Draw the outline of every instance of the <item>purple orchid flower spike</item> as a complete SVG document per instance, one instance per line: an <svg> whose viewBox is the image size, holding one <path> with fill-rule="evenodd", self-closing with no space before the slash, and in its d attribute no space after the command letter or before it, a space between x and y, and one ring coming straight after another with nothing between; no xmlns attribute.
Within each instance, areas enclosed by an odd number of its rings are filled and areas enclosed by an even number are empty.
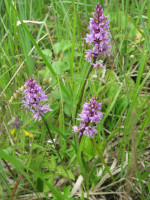
<svg viewBox="0 0 150 200"><path fill-rule="evenodd" d="M73 126L73 132L76 133L80 133L79 136L80 138L83 135L85 135L89 137L94 137L97 133L97 132L96 128L95 123L98 123L102 121L102 117L103 117L102 113L100 112L102 103L98 103L97 101L98 99L99 98L95 97L91 99L90 98L90 103L86 103L83 105L83 109L81 113L82 114L77 114L81 117L76 119L82 122L81 123L79 126Z"/></svg>
<svg viewBox="0 0 150 200"><path fill-rule="evenodd" d="M109 54L110 56L110 38L111 36L109 32L109 20L107 21L108 16L103 16L103 10L100 4L100 2L99 1L96 7L96 12L93 12L93 14L94 18L90 18L89 26L88 28L90 31L90 33L85 35L87 36L85 39L87 43L92 44L94 45L92 50L88 49L86 52L85 58L90 62L92 61L92 57L96 58L100 55L106 52L108 56ZM95 68L103 66L100 59L99 63L91 63Z"/></svg>
<svg viewBox="0 0 150 200"><path fill-rule="evenodd" d="M35 117L35 121L37 120L41 120L41 116L43 116L43 114L49 111L53 111L52 110L47 103L46 105L45 102L47 100L47 96L45 95L44 91L41 90L41 86L37 85L33 78L30 77L28 81L26 83L27 87L23 92L25 100L23 100L23 105L29 109L32 113L34 119Z"/></svg>

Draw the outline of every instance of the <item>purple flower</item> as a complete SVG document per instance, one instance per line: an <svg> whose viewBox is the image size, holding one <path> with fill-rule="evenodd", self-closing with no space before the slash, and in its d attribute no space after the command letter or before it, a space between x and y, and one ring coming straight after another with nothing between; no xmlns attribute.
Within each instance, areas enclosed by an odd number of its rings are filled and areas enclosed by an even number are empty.
<svg viewBox="0 0 150 200"><path fill-rule="evenodd" d="M26 83L27 87L23 92L25 100L23 100L24 106L28 108L32 112L33 116L34 119L35 117L35 121L37 120L41 120L41 116L45 113L52 110L49 106L48 104L44 104L44 103L47 99L47 97L44 92L44 91L41 90L41 86L37 85L33 78L30 77L28 81Z"/></svg>
<svg viewBox="0 0 150 200"><path fill-rule="evenodd" d="M83 134L89 137L94 137L97 133L98 132L95 127L88 126L84 128L86 129L83 131Z"/></svg>
<svg viewBox="0 0 150 200"><path fill-rule="evenodd" d="M85 135L87 135L89 137L94 137L97 133L97 132L96 128L95 123L97 123L101 121L103 116L101 112L100 113L102 103L98 103L97 101L98 99L99 98L95 97L91 99L90 98L90 103L86 103L83 105L83 109L81 113L82 114L77 114L81 117L76 119L82 122L81 123L79 126L73 126L73 132L76 133L80 133L79 137L84 134Z"/></svg>
<svg viewBox="0 0 150 200"><path fill-rule="evenodd" d="M14 127L17 129L21 128L20 127L23 123L23 121L22 121L18 118L16 118L13 124L13 128Z"/></svg>
<svg viewBox="0 0 150 200"><path fill-rule="evenodd" d="M104 62L102 60L98 60L98 61L95 62L97 63L89 63L94 66L95 69L99 67L104 67L102 63Z"/></svg>
<svg viewBox="0 0 150 200"><path fill-rule="evenodd" d="M93 14L94 18L90 18L89 26L88 28L90 31L90 33L85 35L87 36L85 39L87 43L92 44L94 45L92 50L86 50L86 53L85 58L90 62L92 61L92 57L98 58L97 57L105 52L108 54L106 55L110 55L110 39L109 39L111 35L110 36L109 29L109 21L106 21L108 17L109 16L103 16L103 10L100 4L100 2L99 1L96 7L96 12L93 12ZM102 65L96 65L98 66L93 66L96 67L102 67Z"/></svg>
<svg viewBox="0 0 150 200"><path fill-rule="evenodd" d="M73 127L73 132L76 133L80 132L79 131L79 130L78 126L73 126L72 129Z"/></svg>

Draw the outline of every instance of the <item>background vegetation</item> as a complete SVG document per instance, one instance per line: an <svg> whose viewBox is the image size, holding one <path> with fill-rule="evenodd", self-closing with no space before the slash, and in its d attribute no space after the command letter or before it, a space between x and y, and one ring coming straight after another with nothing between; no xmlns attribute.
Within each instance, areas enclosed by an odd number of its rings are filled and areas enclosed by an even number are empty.
<svg viewBox="0 0 150 200"><path fill-rule="evenodd" d="M109 15L111 35L111 57L105 56L101 58L105 64L105 68L92 71L88 79L81 104L81 109L77 111L77 105L83 83L90 65L85 59L85 51L88 47L83 38L88 31L89 19L94 11L98 1L86 0L48 0L0 0L0 7L0 123L0 196L1 200L12 199L59 199L88 199L92 200L99 199L137 199L150 200L150 100L150 46L149 42L150 28L150 0L110 0L100 1L104 11L104 15ZM53 111L46 114L45 118L55 140L55 144L50 140L48 132L43 120L35 123L31 113L22 106L22 94L16 91L23 86L30 76L34 77L36 81L48 95L48 102ZM72 126L76 124L76 114L81 112L83 103L96 95L102 103L103 122L98 125L98 134L93 143L89 138L84 137L79 145L77 135L72 133ZM18 118L23 122L20 128L13 133L13 122ZM25 136L24 130L33 135L33 138Z"/></svg>

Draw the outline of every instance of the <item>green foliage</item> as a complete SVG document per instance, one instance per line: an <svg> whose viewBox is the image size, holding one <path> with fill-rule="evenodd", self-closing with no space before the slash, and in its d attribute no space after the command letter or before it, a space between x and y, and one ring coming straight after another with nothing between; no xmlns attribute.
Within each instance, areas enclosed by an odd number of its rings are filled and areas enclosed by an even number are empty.
<svg viewBox="0 0 150 200"><path fill-rule="evenodd" d="M77 110L78 100L90 66L85 59L85 50L90 48L84 40L90 18L98 1L87 0L81 1L64 1L60 0L52 1L40 0L22 1L0 0L0 28L1 32L0 37L0 160L0 199L11 199L13 189L18 182L14 198L22 199L26 198L47 199L69 200L90 198L92 194L94 199L109 198L108 194L113 191L112 198L122 198L120 191L126 191L130 186L129 197L135 199L149 199L150 188L149 179L150 174L149 167L149 150L150 98L149 83L150 76L149 59L150 46L148 37L150 34L150 4L149 0L137 1L112 0L100 1L104 11L104 15L109 15L111 34L111 57L105 55L101 58L104 62L105 67L92 72L88 78L79 110ZM53 111L47 113L41 121L36 122L32 119L29 111L24 109L22 105L22 93L15 92L24 85L29 76L34 77L37 82L42 85L42 89L46 91L48 102ZM76 112L81 113L83 103L96 95L102 103L103 121L97 125L98 133L94 141L87 137L83 136L79 145L78 133L73 134L72 125L80 125L76 118ZM16 117L24 121L23 127L12 134L13 122ZM83 178L75 195L71 199L72 190L81 174ZM45 120L55 141L53 145L48 130L45 125ZM33 138L25 137L23 129L33 134ZM8 102L13 95L12 105ZM31 21L23 24L23 20ZM19 20L21 25L16 25ZM22 178L17 182L21 174ZM103 195L98 196L101 191Z"/></svg>
<svg viewBox="0 0 150 200"><path fill-rule="evenodd" d="M89 159L94 157L94 156L98 155L98 153L90 138L86 137L84 142L83 151L85 154L86 155L90 158Z"/></svg>
<svg viewBox="0 0 150 200"><path fill-rule="evenodd" d="M61 53L65 53L64 52L72 47L72 43L69 41L64 41L62 40L61 42L57 43L54 44L53 48L55 52L57 55Z"/></svg>

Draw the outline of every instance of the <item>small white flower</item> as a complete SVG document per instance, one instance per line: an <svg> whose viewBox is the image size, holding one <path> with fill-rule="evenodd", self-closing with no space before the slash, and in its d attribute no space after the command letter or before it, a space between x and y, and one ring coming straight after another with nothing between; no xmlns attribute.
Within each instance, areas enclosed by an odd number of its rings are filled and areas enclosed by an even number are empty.
<svg viewBox="0 0 150 200"><path fill-rule="evenodd" d="M53 139L53 141L50 139L46 142L50 144L56 141L56 139ZM52 144L52 148L55 148L54 144L53 146Z"/></svg>

